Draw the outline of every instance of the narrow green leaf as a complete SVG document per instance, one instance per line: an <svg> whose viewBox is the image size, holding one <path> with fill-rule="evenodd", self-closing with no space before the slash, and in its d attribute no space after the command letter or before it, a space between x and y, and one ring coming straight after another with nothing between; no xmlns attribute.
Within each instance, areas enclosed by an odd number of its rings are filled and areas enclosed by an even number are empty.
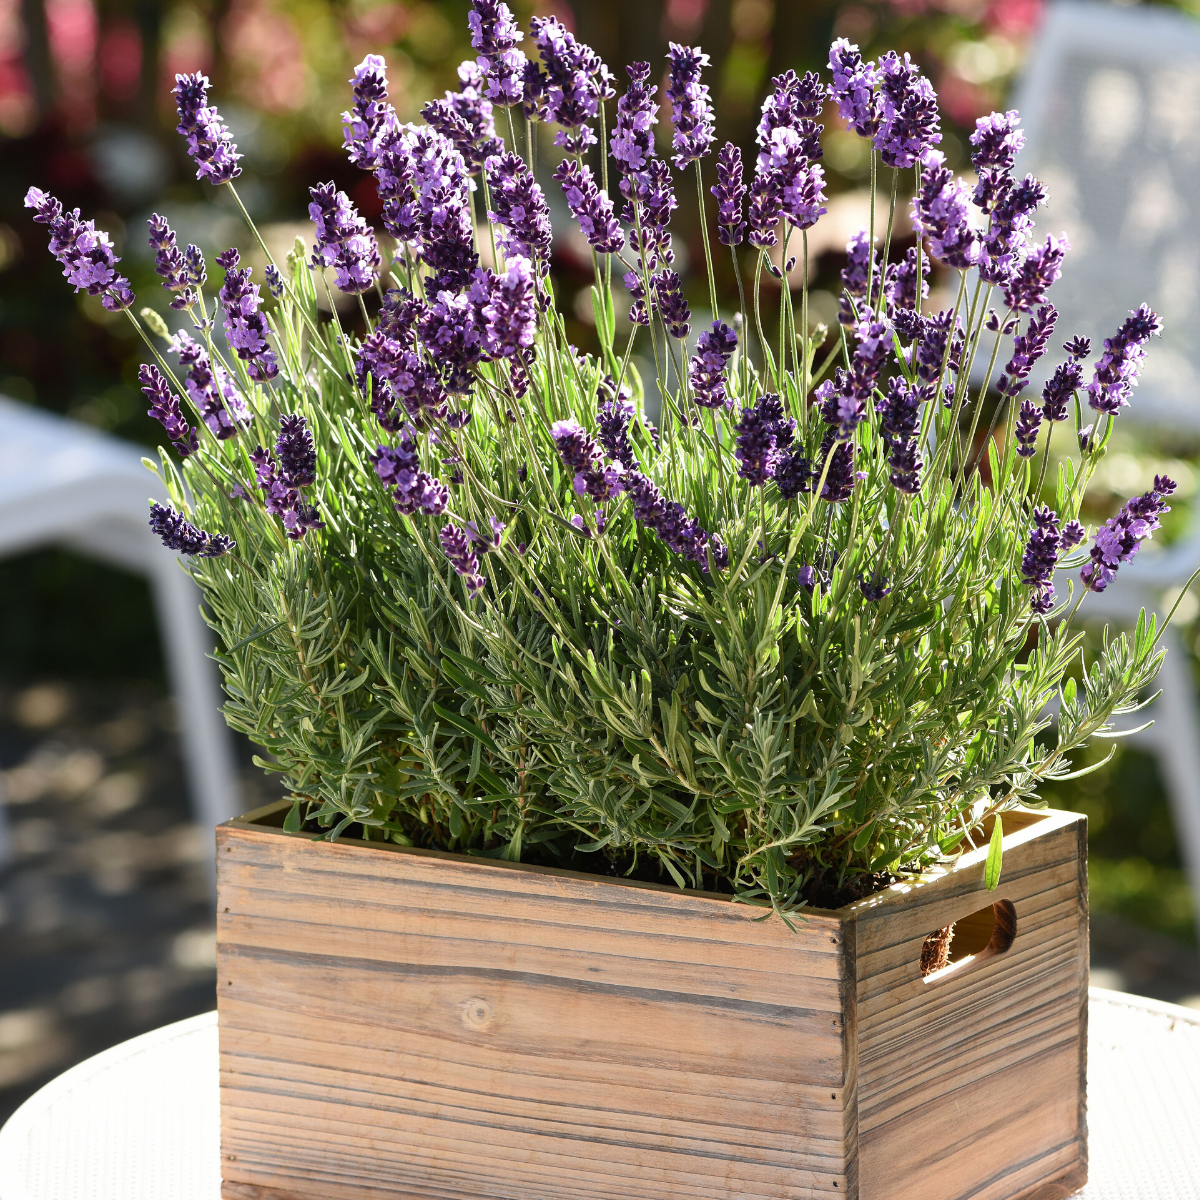
<svg viewBox="0 0 1200 1200"><path fill-rule="evenodd" d="M994 891L998 886L1000 878L1002 865L1002 854L1003 826L1000 814L996 814L995 823L990 842L985 867L985 887L990 891Z"/></svg>
<svg viewBox="0 0 1200 1200"><path fill-rule="evenodd" d="M284 832L295 833L300 832L303 822L300 809L301 801L297 798L294 802L284 820L283 826Z"/></svg>
<svg viewBox="0 0 1200 1200"><path fill-rule="evenodd" d="M474 723L458 714L447 709L435 702L432 707L439 717L470 736L480 741L495 753L499 753L499 750L492 738L484 730Z"/></svg>

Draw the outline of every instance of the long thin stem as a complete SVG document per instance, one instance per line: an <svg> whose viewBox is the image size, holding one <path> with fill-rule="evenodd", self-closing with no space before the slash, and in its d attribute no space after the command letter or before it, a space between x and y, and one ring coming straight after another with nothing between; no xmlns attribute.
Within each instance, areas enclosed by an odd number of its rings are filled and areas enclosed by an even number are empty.
<svg viewBox="0 0 1200 1200"><path fill-rule="evenodd" d="M710 299L713 321L718 320L718 310L713 262L707 225L705 200L702 177L701 163L698 157L694 162L697 187L699 217L703 241L710 295Z"/></svg>

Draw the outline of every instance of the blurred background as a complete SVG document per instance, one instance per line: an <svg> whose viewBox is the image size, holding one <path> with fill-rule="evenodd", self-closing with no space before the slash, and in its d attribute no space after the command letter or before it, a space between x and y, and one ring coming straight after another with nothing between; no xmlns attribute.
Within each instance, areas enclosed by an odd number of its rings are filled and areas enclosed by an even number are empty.
<svg viewBox="0 0 1200 1200"><path fill-rule="evenodd" d="M239 189L254 217L286 247L306 226L307 187L333 178L372 220L379 212L372 181L344 161L340 125L351 69L368 51L387 56L393 101L404 119L415 119L423 101L457 86L456 67L470 52L463 0L0 0L0 393L151 448L162 438L135 383L143 349L126 322L68 287L20 200L30 183L48 189L112 234L140 300L167 312L145 241L145 217L162 211L181 235L211 253L248 240L224 193L203 192L188 167L169 94L175 71L203 70L245 156ZM192 817L150 590L141 579L60 549L0 559L0 773L12 841L8 864L0 867L0 1120L36 1087L75 1061L138 1032L212 1007L214 942L204 864L212 838ZM559 0L511 4L519 18L554 13L603 56L624 87L623 64L639 58L662 64L668 40L699 43L709 52L719 135L751 148L758 107L772 73L824 66L831 38L847 36L871 56L890 48L910 51L940 92L949 164L969 167L966 139L977 116L1006 105L1048 14L1041 0ZM1047 799L1090 816L1094 982L1200 1007L1196 916L1156 760L1125 745L1100 772L1048 790ZM1090 519L1102 519L1156 471L1167 471L1182 484L1166 536L1182 535L1199 479L1200 439L1175 429L1169 436L1123 432L1088 497ZM825 139L831 209L813 234L816 318L833 323L846 239L864 223L865 145L831 120ZM589 261L565 237L557 242L556 281L575 342L590 349ZM239 767L245 809L273 797L270 783L240 744ZM701 262L694 199L681 185L676 243ZM1184 642L1193 655L1197 630L1189 623Z"/></svg>

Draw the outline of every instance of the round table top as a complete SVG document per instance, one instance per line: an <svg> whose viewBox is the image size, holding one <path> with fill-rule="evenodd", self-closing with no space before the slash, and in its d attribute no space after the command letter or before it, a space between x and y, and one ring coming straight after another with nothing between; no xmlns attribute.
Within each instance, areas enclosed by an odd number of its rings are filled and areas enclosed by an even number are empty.
<svg viewBox="0 0 1200 1200"><path fill-rule="evenodd" d="M220 1200L218 1061L216 1013L206 1013L125 1042L70 1069L30 1098L0 1131L0 1200ZM1200 1197L1200 1012L1101 989L1091 989L1089 1019L1089 1111L1091 1179L1079 1200L1168 1200Z"/></svg>

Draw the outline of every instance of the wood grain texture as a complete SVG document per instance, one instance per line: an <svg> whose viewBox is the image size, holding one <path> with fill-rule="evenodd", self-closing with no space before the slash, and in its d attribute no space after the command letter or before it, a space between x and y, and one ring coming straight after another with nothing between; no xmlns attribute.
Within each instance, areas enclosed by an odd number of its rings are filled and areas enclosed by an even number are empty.
<svg viewBox="0 0 1200 1200"><path fill-rule="evenodd" d="M935 928L982 906L982 861L833 913L814 911L793 931L723 897L390 846L319 842L257 823L253 814L218 830L218 980L221 1050L223 1194L227 1200L806 1200L1017 1196L1079 1170L1081 1159L1079 960L1086 966L1086 900L1080 908L1079 820L1054 815L1008 837L1001 893L1016 905L1019 932L1010 952L929 986L919 976L920 942ZM920 1160L920 1146L938 1145L950 1177L976 1184L940 1191ZM1032 1073L1075 1082L1027 1090Z"/></svg>

